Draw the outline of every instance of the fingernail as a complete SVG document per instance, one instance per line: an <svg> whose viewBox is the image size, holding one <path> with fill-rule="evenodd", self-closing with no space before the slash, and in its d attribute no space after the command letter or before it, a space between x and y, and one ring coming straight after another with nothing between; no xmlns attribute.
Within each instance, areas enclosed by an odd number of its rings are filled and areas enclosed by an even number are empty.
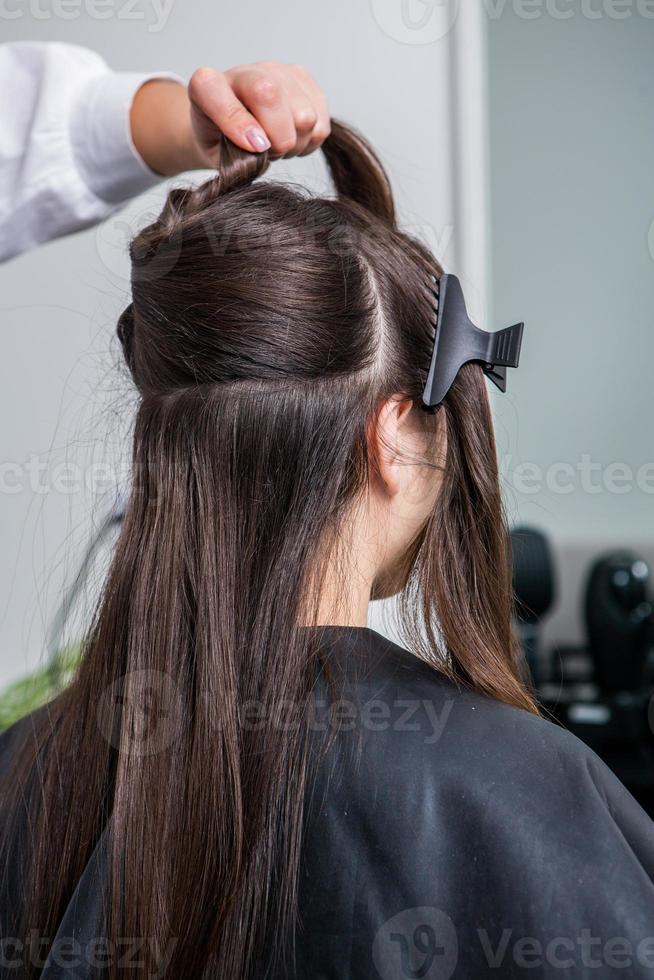
<svg viewBox="0 0 654 980"><path fill-rule="evenodd" d="M257 152L262 152L270 148L271 144L263 131L255 127L252 127L247 130L245 134L253 149Z"/></svg>

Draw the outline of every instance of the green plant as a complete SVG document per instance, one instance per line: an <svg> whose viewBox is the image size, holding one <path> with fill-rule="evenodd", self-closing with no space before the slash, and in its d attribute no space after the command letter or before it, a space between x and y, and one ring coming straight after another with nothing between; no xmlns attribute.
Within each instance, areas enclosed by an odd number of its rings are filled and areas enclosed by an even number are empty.
<svg viewBox="0 0 654 980"><path fill-rule="evenodd" d="M80 646L74 646L62 650L50 663L25 677L19 679L0 692L0 732L5 730L20 719L53 699L69 682L78 664L80 656Z"/></svg>

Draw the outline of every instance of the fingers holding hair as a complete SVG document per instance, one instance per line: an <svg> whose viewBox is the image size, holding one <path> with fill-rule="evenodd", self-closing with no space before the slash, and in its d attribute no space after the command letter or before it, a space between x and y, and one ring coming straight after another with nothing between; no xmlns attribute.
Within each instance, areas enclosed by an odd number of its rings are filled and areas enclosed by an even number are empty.
<svg viewBox="0 0 654 980"><path fill-rule="evenodd" d="M274 157L304 155L318 148L330 132L329 113L326 99L314 79L302 66L266 62L236 67L224 73L210 68L199 68L190 79L189 88L193 128L198 142L205 153L210 154L221 133L243 149L252 152L262 152L268 148Z"/></svg>

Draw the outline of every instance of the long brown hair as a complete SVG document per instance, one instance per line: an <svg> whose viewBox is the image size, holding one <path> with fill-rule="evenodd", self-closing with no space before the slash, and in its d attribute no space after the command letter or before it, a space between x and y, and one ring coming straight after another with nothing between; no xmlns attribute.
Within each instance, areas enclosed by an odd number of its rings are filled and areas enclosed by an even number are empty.
<svg viewBox="0 0 654 980"><path fill-rule="evenodd" d="M112 967L112 975L146 975L156 940L162 950L175 937L165 977L262 977L286 948L293 930L307 765L304 719L319 663L309 631L296 628L316 610L320 563L333 560L344 515L369 477L368 425L380 404L395 393L418 402L431 351L429 280L442 271L427 249L398 229L388 179L372 148L349 128L336 122L323 150L337 191L334 198L318 198L281 183L257 181L269 161L225 145L218 176L196 189L172 190L158 219L131 243L133 300L117 326L124 354L139 395L133 442L133 484L124 526L80 668L71 685L34 724L35 736L20 761L13 799L31 794L31 840L23 928L51 938L105 825L111 820L108 937L149 937L143 967ZM517 670L511 627L511 586L491 418L481 368L470 364L461 370L436 419L447 435L442 489L434 513L411 547L400 608L403 627L413 651L452 678L504 702L535 711ZM294 705L297 724L265 724L283 706ZM244 724L244 706L254 704L261 724ZM150 720L146 736L139 727L145 712Z"/></svg>

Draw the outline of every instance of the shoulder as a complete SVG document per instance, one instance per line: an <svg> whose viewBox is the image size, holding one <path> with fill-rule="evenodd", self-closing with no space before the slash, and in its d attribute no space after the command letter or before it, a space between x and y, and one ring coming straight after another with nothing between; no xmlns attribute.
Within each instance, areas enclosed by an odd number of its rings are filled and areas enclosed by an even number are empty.
<svg viewBox="0 0 654 980"><path fill-rule="evenodd" d="M554 752L562 758L587 756L590 750L572 734L544 718L454 683L445 674L372 629L359 629L347 635L344 628L341 634L337 634L329 651L329 662L335 683L333 689L339 701L343 699L358 727L404 735L410 752L424 736L464 741L477 753L484 753L501 744L503 750L503 765L507 763L507 753L515 747L518 762L523 762L526 751L537 754Z"/></svg>
<svg viewBox="0 0 654 980"><path fill-rule="evenodd" d="M602 943L622 935L635 946L651 934L651 909L654 905L654 824L593 752L567 731L537 716L453 685L438 671L372 631L361 631L349 641L335 636L324 690L343 700L334 737L321 757L309 798L302 882L306 935L322 937L319 951L306 943L301 952L309 965L303 975L314 976L327 960L335 963L334 975L372 976L370 949L392 958L396 940L410 944L427 921L454 936L466 977L523 976L512 957L526 937L545 951L555 937L563 937L577 955L576 937L591 927ZM589 977L582 956L568 960L576 975ZM560 971L543 957L538 976L553 976ZM487 950L501 951L504 942L509 953L491 964ZM354 937L343 951L343 934ZM646 976L637 966L632 975Z"/></svg>
<svg viewBox="0 0 654 980"><path fill-rule="evenodd" d="M559 813L568 809L579 814L584 789L589 800L618 801L629 794L593 751L570 732L542 717L454 684L434 667L372 630L358 630L349 643L342 639L334 643L337 701L330 720L348 757L355 761L358 774L363 764L379 787L389 782L414 796L454 795L473 803L475 796L486 805L491 795L497 808L524 806L526 813L537 807L551 812L553 799Z"/></svg>
<svg viewBox="0 0 654 980"><path fill-rule="evenodd" d="M370 630L349 651L341 645L338 651L346 709L341 715L350 725L336 726L337 735L316 776L317 819L347 835L361 826L394 865L393 848L416 876L420 873L418 857L439 846L449 853L466 853L482 867L492 865L498 875L507 859L528 867L536 852L556 869L559 854L575 855L580 881L589 868L637 867L633 874L646 885L649 902L654 880L654 822L597 755L571 733L544 718L455 685L434 668Z"/></svg>

